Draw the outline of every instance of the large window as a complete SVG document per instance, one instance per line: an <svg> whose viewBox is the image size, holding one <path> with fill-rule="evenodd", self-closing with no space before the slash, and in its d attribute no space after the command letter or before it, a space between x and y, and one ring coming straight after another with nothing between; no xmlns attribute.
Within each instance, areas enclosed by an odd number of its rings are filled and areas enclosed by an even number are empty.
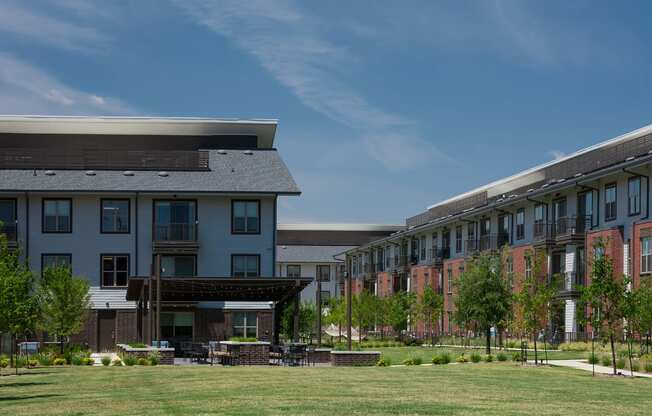
<svg viewBox="0 0 652 416"><path fill-rule="evenodd" d="M42 233L70 233L72 230L72 211L71 207L72 201L69 199L44 199L42 209Z"/></svg>
<svg viewBox="0 0 652 416"><path fill-rule="evenodd" d="M260 275L260 255L232 255L232 277L256 277Z"/></svg>
<svg viewBox="0 0 652 416"><path fill-rule="evenodd" d="M257 338L257 312L233 312L233 335L236 337Z"/></svg>
<svg viewBox="0 0 652 416"><path fill-rule="evenodd" d="M58 254L50 253L43 253L41 259L41 266L42 270L47 268L66 267L71 268L71 254L64 254L56 253Z"/></svg>
<svg viewBox="0 0 652 416"><path fill-rule="evenodd" d="M197 217L196 202L187 200L158 200L154 202L155 213L154 213L155 241L196 241L196 229Z"/></svg>
<svg viewBox="0 0 652 416"><path fill-rule="evenodd" d="M640 214L641 210L641 178L639 177L629 178L628 185L628 215L636 215Z"/></svg>
<svg viewBox="0 0 652 416"><path fill-rule="evenodd" d="M642 237L641 240L641 273L652 273L652 237Z"/></svg>
<svg viewBox="0 0 652 416"><path fill-rule="evenodd" d="M101 202L101 233L129 233L130 229L130 215L129 211L130 203L129 199L103 199Z"/></svg>
<svg viewBox="0 0 652 416"><path fill-rule="evenodd" d="M453 271L452 266L449 265L448 269L447 270L447 292L448 294L452 294L453 278Z"/></svg>
<svg viewBox="0 0 652 416"><path fill-rule="evenodd" d="M0 199L0 234L5 234L7 240L12 241L16 241L17 235L16 222L17 218L16 213L16 200L12 199Z"/></svg>
<svg viewBox="0 0 652 416"><path fill-rule="evenodd" d="M611 221L616 219L617 215L617 195L616 184L605 185L605 221Z"/></svg>
<svg viewBox="0 0 652 416"><path fill-rule="evenodd" d="M317 273L317 278L322 282L329 282L330 280L330 266L328 265L317 265L316 269Z"/></svg>
<svg viewBox="0 0 652 416"><path fill-rule="evenodd" d="M426 260L426 236L424 235L423 234L420 238L420 259L422 260Z"/></svg>
<svg viewBox="0 0 652 416"><path fill-rule="evenodd" d="M516 212L516 240L520 240L524 239L525 235L525 216L524 218L525 213L524 208L519 208Z"/></svg>
<svg viewBox="0 0 652 416"><path fill-rule="evenodd" d="M234 200L232 203L232 233L237 234L256 234L260 233L260 200Z"/></svg>
<svg viewBox="0 0 652 416"><path fill-rule="evenodd" d="M193 333L193 312L161 312L160 322L161 328L161 336L166 339L173 338L192 339Z"/></svg>
<svg viewBox="0 0 652 416"><path fill-rule="evenodd" d="M166 277L194 277L196 274L196 255L163 255L161 258L161 276Z"/></svg>
<svg viewBox="0 0 652 416"><path fill-rule="evenodd" d="M455 237L456 239L455 244L456 248L455 246L456 253L462 253L463 249L463 235L462 237L463 232L463 228L461 225L457 225L459 226L456 226Z"/></svg>
<svg viewBox="0 0 652 416"><path fill-rule="evenodd" d="M287 277L296 278L301 277L301 266L299 265L287 265L286 268L286 273Z"/></svg>
<svg viewBox="0 0 652 416"><path fill-rule="evenodd" d="M102 287L122 287L127 286L129 271L129 255L125 254L118 255L101 255L101 265Z"/></svg>

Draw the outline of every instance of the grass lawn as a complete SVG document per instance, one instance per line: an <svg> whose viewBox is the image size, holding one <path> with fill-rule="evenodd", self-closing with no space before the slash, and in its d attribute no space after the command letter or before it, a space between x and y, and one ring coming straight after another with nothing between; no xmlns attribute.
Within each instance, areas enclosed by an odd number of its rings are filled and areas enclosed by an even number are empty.
<svg viewBox="0 0 652 416"><path fill-rule="evenodd" d="M442 347L427 347L416 346L412 347L396 347L368 348L372 350L380 351L384 357L388 357L393 364L401 364L407 358L411 356L417 357L421 357L424 363L430 363L433 356L444 351L448 351L453 361L463 352L468 356L473 352L477 352L484 356L485 354L484 349L469 349ZM548 351L548 359L552 360L569 359L580 359L587 358L589 353L585 352L561 351ZM528 351L528 360L534 360L534 351ZM506 350L505 353L511 361L512 351ZM493 348L491 353L495 356L499 351ZM539 358L545 357L542 349L539 353Z"/></svg>
<svg viewBox="0 0 652 416"><path fill-rule="evenodd" d="M623 414L632 415L649 415L652 404L652 381L645 379L631 379L600 376L594 378L588 373L570 369L522 367L511 363L376 368L300 368L244 367L229 368L201 366L97 368L81 367L25 370L26 375L0 377L0 415L114 415L118 414L195 415L221 414L242 415L278 415L295 414L318 415L384 414L497 415L541 415L564 414L599 415Z"/></svg>

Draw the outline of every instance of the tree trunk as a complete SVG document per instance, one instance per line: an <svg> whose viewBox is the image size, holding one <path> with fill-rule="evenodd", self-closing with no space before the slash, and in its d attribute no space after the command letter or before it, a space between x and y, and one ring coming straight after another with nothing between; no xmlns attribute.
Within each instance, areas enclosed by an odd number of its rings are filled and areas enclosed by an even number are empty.
<svg viewBox="0 0 652 416"><path fill-rule="evenodd" d="M491 328L489 325L486 329L486 352L488 355L491 354Z"/></svg>
<svg viewBox="0 0 652 416"><path fill-rule="evenodd" d="M630 372L632 377L634 376L632 366L632 336L628 337L628 355L630 368Z"/></svg>
<svg viewBox="0 0 652 416"><path fill-rule="evenodd" d="M610 337L610 342L612 355L613 373L615 376L617 373L617 368L615 354L615 344L614 337L613 333L611 333L609 339Z"/></svg>
<svg viewBox="0 0 652 416"><path fill-rule="evenodd" d="M595 376L595 358L594 339L594 334L592 330L592 344L591 342L592 348L591 360L592 364L592 375Z"/></svg>
<svg viewBox="0 0 652 416"><path fill-rule="evenodd" d="M538 357L537 338L537 335L535 335L534 338L534 343L535 361L535 365L537 365L539 364Z"/></svg>

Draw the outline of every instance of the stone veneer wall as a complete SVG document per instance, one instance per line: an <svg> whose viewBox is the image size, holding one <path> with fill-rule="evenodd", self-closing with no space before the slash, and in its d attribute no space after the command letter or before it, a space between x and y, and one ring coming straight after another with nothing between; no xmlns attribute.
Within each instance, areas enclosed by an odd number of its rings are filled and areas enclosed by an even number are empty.
<svg viewBox="0 0 652 416"><path fill-rule="evenodd" d="M313 351L308 351L308 361L311 363L316 363L323 364L331 362L331 349L323 348L318 348Z"/></svg>
<svg viewBox="0 0 652 416"><path fill-rule="evenodd" d="M331 364L334 366L374 366L380 358L381 353L378 351L331 351Z"/></svg>

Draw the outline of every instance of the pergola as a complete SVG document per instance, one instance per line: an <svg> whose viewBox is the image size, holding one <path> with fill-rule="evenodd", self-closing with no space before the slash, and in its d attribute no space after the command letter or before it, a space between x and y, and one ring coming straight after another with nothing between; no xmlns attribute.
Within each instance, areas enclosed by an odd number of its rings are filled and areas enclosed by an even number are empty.
<svg viewBox="0 0 652 416"><path fill-rule="evenodd" d="M150 343L154 340L160 339L161 331L160 320L162 303L169 304L191 304L199 302L230 301L271 302L275 305L273 311L273 342L278 344L279 330L279 307L295 298L293 340L298 342L299 332L299 304L298 299L300 292L314 280L308 277L295 278L273 277L187 277L134 276L129 278L126 299L138 302L138 315L142 321L139 336L144 342ZM148 331L143 330L148 327Z"/></svg>

